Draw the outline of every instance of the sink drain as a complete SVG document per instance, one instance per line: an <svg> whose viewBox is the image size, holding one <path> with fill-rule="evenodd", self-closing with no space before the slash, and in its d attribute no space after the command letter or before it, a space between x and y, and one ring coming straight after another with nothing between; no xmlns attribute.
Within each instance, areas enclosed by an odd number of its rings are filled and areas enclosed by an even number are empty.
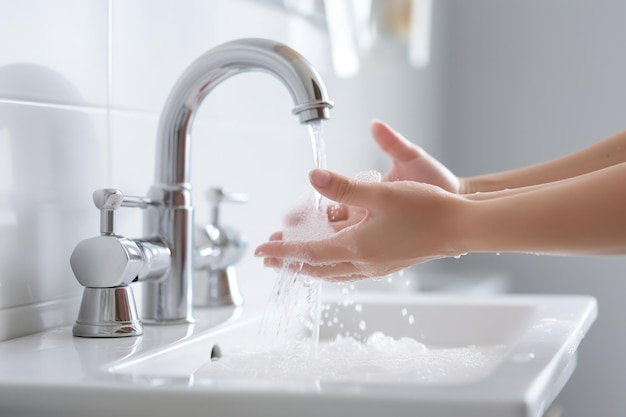
<svg viewBox="0 0 626 417"><path fill-rule="evenodd" d="M212 362L213 361L217 360L222 357L222 353L220 348L217 344L212 347L210 357Z"/></svg>

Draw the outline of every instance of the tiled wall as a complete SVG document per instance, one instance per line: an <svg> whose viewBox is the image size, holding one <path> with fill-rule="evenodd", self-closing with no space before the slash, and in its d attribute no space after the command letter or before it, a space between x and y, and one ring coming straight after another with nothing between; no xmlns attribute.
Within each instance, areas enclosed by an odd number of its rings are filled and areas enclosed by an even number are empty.
<svg viewBox="0 0 626 417"><path fill-rule="evenodd" d="M0 17L0 30L3 40L0 49L0 340L31 332L69 320L71 307L80 291L69 270L68 257L76 241L90 233L94 219L89 199L90 191L106 182L108 159L108 70L107 62L108 24L108 3L100 1L63 1L58 2L28 1L16 3L2 2Z"/></svg>
<svg viewBox="0 0 626 417"><path fill-rule="evenodd" d="M416 72L407 65L402 47L392 43L373 56L356 79L339 80L330 73L326 32L308 22L251 0L184 0L178 1L132 0L23 0L19 2L0 1L0 144L0 341L75 320L81 290L69 268L69 257L78 240L98 234L99 216L90 199L95 188L116 187L133 196L146 193L154 174L155 131L161 106L177 77L192 60L211 47L228 40L243 37L266 37L285 42L307 56L324 76L336 106L326 128L329 167L350 175L381 163L368 136L368 121L376 116L385 118L409 134L434 124L415 116L429 109L427 97L431 87L426 81L411 84ZM225 208L224 223L235 224L248 236L251 249L279 226L284 212L307 187L306 172L314 165L307 132L291 114L292 102L282 84L267 75L250 73L235 77L217 88L204 103L194 127L192 174L197 221L208 221L208 208L201 195L206 187L218 185L249 194L249 204ZM271 273L260 268L260 261L248 256L239 269L245 296L271 283ZM141 210L125 209L119 214L118 233L133 237L141 234ZM391 104L416 111L398 113Z"/></svg>

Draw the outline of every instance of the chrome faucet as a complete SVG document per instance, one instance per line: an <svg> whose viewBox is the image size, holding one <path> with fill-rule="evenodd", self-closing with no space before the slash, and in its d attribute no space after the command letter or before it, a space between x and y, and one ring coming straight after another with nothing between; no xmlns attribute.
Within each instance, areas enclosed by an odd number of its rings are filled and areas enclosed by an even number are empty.
<svg viewBox="0 0 626 417"><path fill-rule="evenodd" d="M321 77L308 61L293 49L274 41L259 39L243 39L222 44L207 52L190 65L178 80L165 103L158 126L155 180L146 197L126 197L114 190L97 191L93 198L101 213L101 235L79 243L71 258L72 268L80 283L86 287L74 334L78 336L97 337L109 337L139 335L143 330L134 308L134 301L127 285L135 280L144 281L143 307L141 317L144 322L161 324L192 322L193 220L190 177L191 149L191 127L197 110L204 99L218 84L234 75L249 71L262 71L274 75L288 88L295 105L293 112L302 123L329 118L329 110L332 106ZM144 233L147 238L131 240L115 235L112 227L112 214L120 205L144 208ZM111 264L107 257L114 256L126 269L109 270L120 276L112 277L99 271L99 266ZM107 195L113 202L103 203L101 194ZM101 250L106 245L110 252Z"/></svg>

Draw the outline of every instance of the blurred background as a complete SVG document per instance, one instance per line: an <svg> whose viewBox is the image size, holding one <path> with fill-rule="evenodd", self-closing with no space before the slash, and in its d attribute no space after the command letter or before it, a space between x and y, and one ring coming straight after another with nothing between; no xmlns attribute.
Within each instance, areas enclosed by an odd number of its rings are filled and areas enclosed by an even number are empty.
<svg viewBox="0 0 626 417"><path fill-rule="evenodd" d="M179 74L204 51L223 42L241 37L264 37L282 41L305 55L321 73L336 107L323 127L329 168L350 176L368 169L387 170L388 162L368 136L371 119L381 118L442 161L459 176L469 176L541 162L587 146L625 128L626 58L624 51L626 3L615 0L578 1L468 0L327 0L133 0L23 0L19 2L0 0L0 139L0 341L74 321L81 292L69 268L69 255L79 240L98 234L98 214L90 199L95 188L116 187L131 195L144 195L153 180L156 126L163 102ZM314 165L307 129L291 114L292 102L284 86L266 74L248 73L226 81L207 98L194 125L192 176L197 223L208 222L209 208L202 195L210 185L248 194L249 203L224 207L223 223L237 226L248 238L250 248L238 271L244 296L263 294L272 285L273 273L262 268L250 251L281 225L283 215L308 188L307 173ZM581 346L578 368L557 401L567 417L623 416L626 363L622 356L626 342L620 327L626 312L623 256L600 258L481 254L433 262L410 269L400 281L387 285L394 290L488 292L593 294L599 301L600 316ZM118 231L127 236L141 236L141 210L128 209L121 213Z"/></svg>

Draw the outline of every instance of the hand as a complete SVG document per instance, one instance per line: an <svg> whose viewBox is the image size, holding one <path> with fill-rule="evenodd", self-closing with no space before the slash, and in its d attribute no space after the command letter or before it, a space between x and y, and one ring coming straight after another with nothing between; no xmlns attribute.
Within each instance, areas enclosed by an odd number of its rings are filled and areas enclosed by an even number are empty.
<svg viewBox="0 0 626 417"><path fill-rule="evenodd" d="M372 135L378 146L392 159L392 166L389 172L383 177L383 181L394 181L403 180L416 181L431 184L453 193L460 193L461 180L437 160L424 151L421 147L409 141L381 121L373 121L371 128Z"/></svg>
<svg viewBox="0 0 626 417"><path fill-rule="evenodd" d="M287 232L292 231L296 231L303 227L307 227L306 224L312 221L321 221L321 219L315 219L319 216L314 210L316 201L311 189L311 194L306 196L291 210L285 215L284 224ZM365 214L365 210L358 207L353 207L337 204L326 205L324 201L322 206L325 211L328 223L332 229L336 232L361 220ZM271 235L270 240L276 240L283 239L283 232L277 232Z"/></svg>
<svg viewBox="0 0 626 417"><path fill-rule="evenodd" d="M337 281L383 276L417 263L446 256L456 255L465 252L458 246L459 242L455 237L458 232L457 222L464 198L432 185L409 181L401 181L377 183L371 182L359 182L328 171L313 170L310 177L311 182L316 190L326 197L343 205L360 208L364 214L358 222L348 225L329 237L317 240L304 240L284 241L276 234L273 240L258 247L254 255L265 257L266 266L278 267L291 264L298 269L302 263L301 272L306 275Z"/></svg>
<svg viewBox="0 0 626 417"><path fill-rule="evenodd" d="M371 132L376 144L392 159L392 166L388 173L383 177L383 181L391 182L404 180L421 182L431 184L453 193L460 193L461 180L442 164L423 150L422 148L406 139L382 121L375 120L371 126ZM363 218L364 214L361 208L337 205L329 207L328 218L335 230L339 230L357 222Z"/></svg>

